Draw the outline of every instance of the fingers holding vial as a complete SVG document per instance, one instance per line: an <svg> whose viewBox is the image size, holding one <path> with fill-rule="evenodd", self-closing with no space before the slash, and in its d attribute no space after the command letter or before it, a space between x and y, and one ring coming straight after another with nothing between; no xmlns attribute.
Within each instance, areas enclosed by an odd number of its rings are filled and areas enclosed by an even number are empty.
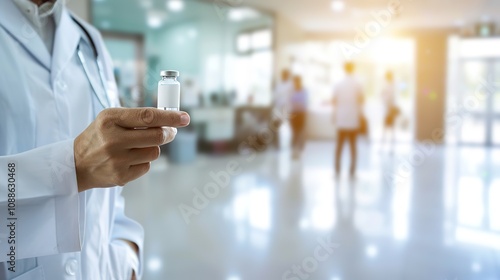
<svg viewBox="0 0 500 280"><path fill-rule="evenodd" d="M158 90L158 109L152 108L112 108L102 111L91 125L74 140L74 148L75 168L79 193L94 188L121 186L147 173L150 167L150 163L160 156L160 146L172 142L177 134L177 127L187 126L190 122L190 118L187 113L179 111L180 99L180 85L176 78L180 75L178 71L161 71L162 79L159 83Z"/></svg>

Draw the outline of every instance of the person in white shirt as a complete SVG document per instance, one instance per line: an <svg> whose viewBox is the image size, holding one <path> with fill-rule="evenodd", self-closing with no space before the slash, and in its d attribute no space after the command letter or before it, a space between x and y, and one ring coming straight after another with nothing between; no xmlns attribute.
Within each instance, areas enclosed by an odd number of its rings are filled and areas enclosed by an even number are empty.
<svg viewBox="0 0 500 280"><path fill-rule="evenodd" d="M61 279L100 280L128 280L141 277L143 266L142 254L143 230L139 224L124 215L124 202L120 187L148 172L151 162L159 157L160 146L173 140L176 134L176 127L187 126L190 120L189 115L183 112L162 111L152 108L120 109L111 59L97 30L72 14L65 8L63 0L2 0L0 7L0 229L0 280L57 280Z"/></svg>
<svg viewBox="0 0 500 280"><path fill-rule="evenodd" d="M275 89L275 105L276 109L280 111L285 110L289 108L289 101L294 89L293 81L292 81L290 72L288 69L284 69L281 74L281 80L277 85Z"/></svg>
<svg viewBox="0 0 500 280"><path fill-rule="evenodd" d="M351 162L350 169L350 174L353 178L356 174L357 156L357 137L360 126L362 113L362 109L364 101L363 91L361 86L354 76L355 65L351 62L347 62L344 66L346 77L336 85L333 95L334 115L337 132L337 142L335 152L335 173L338 177L341 171L341 158L344 142L348 139L350 147Z"/></svg>
<svg viewBox="0 0 500 280"><path fill-rule="evenodd" d="M290 113L290 99L294 91L294 85L292 80L290 71L288 69L284 69L281 73L281 80L277 84L274 91L275 96L274 99L273 127L278 131L286 118ZM280 137L279 132L276 138L276 143L280 143Z"/></svg>

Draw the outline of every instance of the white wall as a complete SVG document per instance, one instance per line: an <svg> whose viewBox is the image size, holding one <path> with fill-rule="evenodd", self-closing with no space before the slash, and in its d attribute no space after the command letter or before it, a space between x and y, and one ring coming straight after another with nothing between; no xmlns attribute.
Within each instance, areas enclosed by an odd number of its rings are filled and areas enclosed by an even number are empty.
<svg viewBox="0 0 500 280"><path fill-rule="evenodd" d="M279 77L282 70L286 68L290 68L290 57L287 53L288 46L298 43L304 42L305 35L299 26L289 19L278 13L275 19L275 49L276 53L275 62L275 77Z"/></svg>

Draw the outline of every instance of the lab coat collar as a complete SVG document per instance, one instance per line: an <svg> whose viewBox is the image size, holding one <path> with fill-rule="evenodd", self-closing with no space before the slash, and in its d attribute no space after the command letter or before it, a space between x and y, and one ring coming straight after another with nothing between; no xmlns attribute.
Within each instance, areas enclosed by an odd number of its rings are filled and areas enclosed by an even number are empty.
<svg viewBox="0 0 500 280"><path fill-rule="evenodd" d="M51 77L52 83L56 80L66 65L70 60L76 53L77 48L81 38L79 27L74 21L66 8L63 8L60 20L55 33L54 43L52 59Z"/></svg>
<svg viewBox="0 0 500 280"><path fill-rule="evenodd" d="M2 27L14 38L36 59L46 68L50 70L51 61L51 57L41 38L38 35L31 25L29 21L18 8L12 0L0 0L0 26Z"/></svg>

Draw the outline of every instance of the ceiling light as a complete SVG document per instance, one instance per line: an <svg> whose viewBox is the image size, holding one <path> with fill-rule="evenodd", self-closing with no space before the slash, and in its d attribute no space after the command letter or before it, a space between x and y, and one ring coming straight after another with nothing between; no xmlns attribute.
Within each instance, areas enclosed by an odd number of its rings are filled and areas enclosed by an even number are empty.
<svg viewBox="0 0 500 280"><path fill-rule="evenodd" d="M149 27L154 28L159 28L162 24L163 23L161 19L156 17L148 17L147 22Z"/></svg>
<svg viewBox="0 0 500 280"><path fill-rule="evenodd" d="M372 245L371 245L366 248L366 255L371 258L375 258L378 254L378 250L376 246Z"/></svg>
<svg viewBox="0 0 500 280"><path fill-rule="evenodd" d="M477 262L475 262L471 265L473 266L471 267L473 272L477 273L481 272L482 268L481 269L481 264Z"/></svg>
<svg viewBox="0 0 500 280"><path fill-rule="evenodd" d="M162 267L162 260L157 257L151 257L148 262L147 265L148 269L153 272L159 271Z"/></svg>
<svg viewBox="0 0 500 280"><path fill-rule="evenodd" d="M178 12L184 9L184 4L183 0L168 0L167 2L167 6L169 10L174 12Z"/></svg>
<svg viewBox="0 0 500 280"><path fill-rule="evenodd" d="M237 22L245 20L253 19L259 17L259 13L255 10L250 8L231 8L228 13L228 17L230 21Z"/></svg>
<svg viewBox="0 0 500 280"><path fill-rule="evenodd" d="M345 2L341 0L333 0L331 4L331 7L333 11L338 12L343 11L345 8Z"/></svg>
<svg viewBox="0 0 500 280"><path fill-rule="evenodd" d="M155 29L161 27L166 17L166 15L165 14L160 12L150 11L147 16L147 23L150 28L154 28Z"/></svg>

